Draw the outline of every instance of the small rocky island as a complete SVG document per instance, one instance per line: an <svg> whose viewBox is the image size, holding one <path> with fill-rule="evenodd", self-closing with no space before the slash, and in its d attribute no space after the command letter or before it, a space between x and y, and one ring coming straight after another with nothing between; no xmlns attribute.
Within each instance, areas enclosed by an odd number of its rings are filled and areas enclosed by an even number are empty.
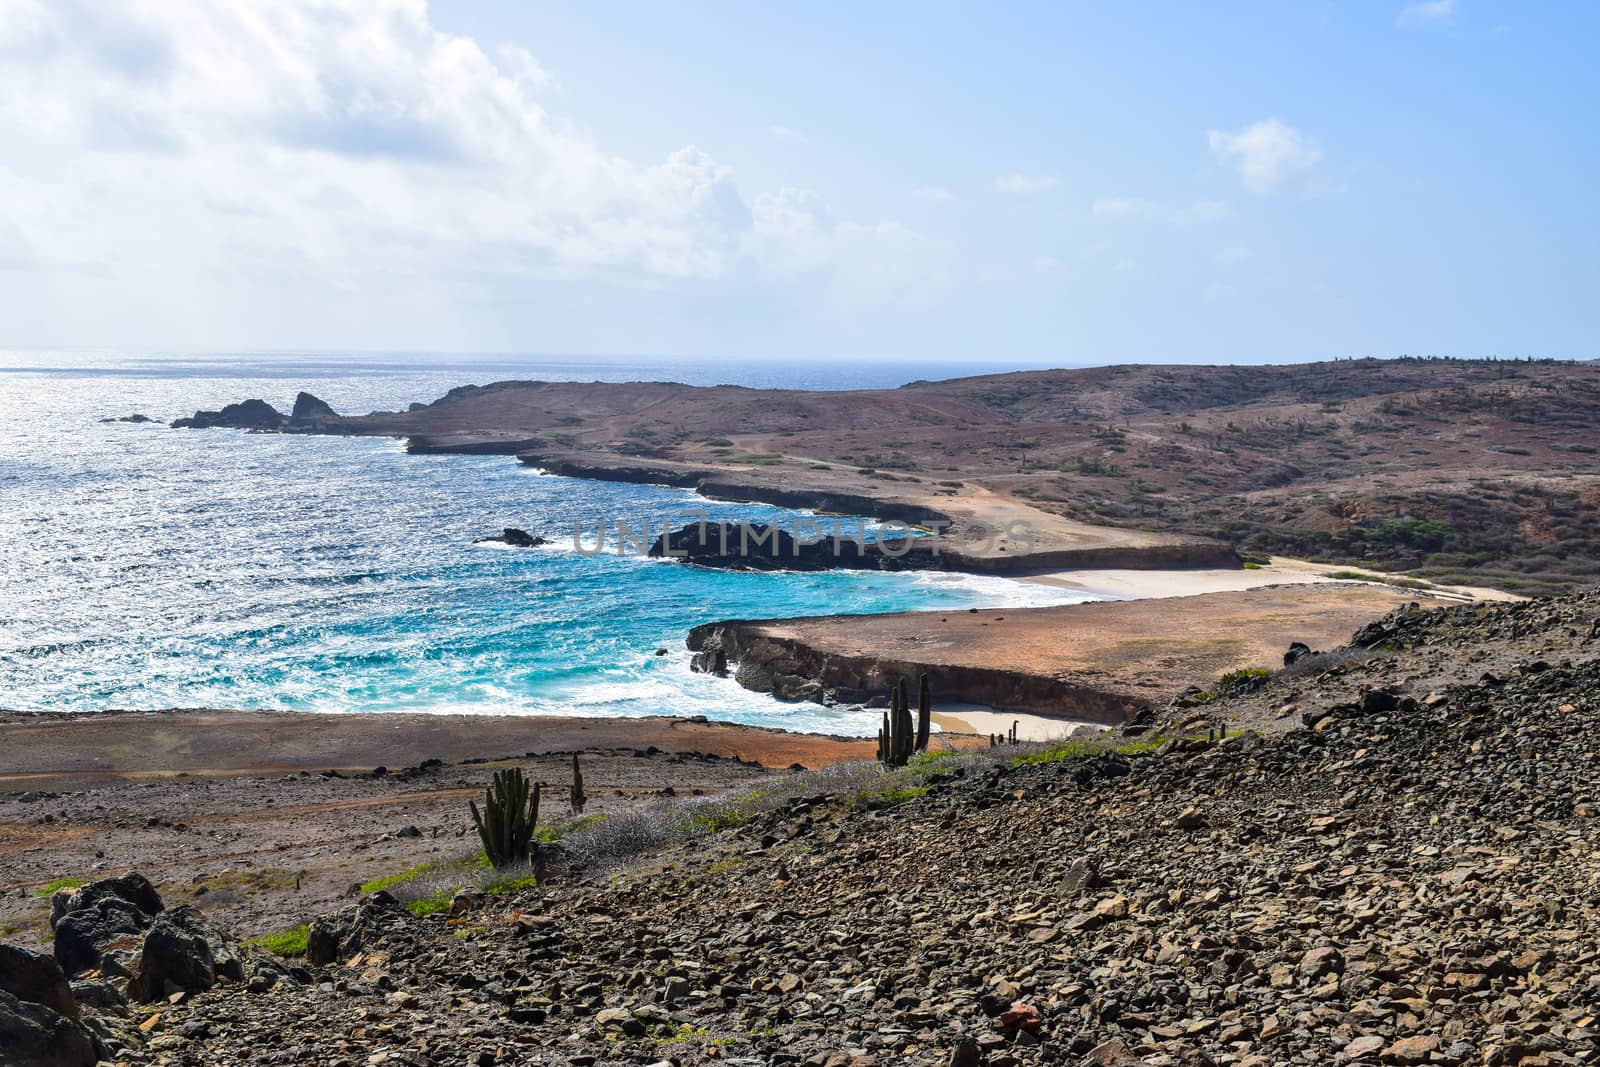
<svg viewBox="0 0 1600 1067"><path fill-rule="evenodd" d="M813 538L801 537L775 524L712 522L690 524L662 534L650 547L647 555L657 558L677 558L692 565L729 570L760 571L820 571L838 569L913 570L943 569L943 561L930 539L902 535L896 539L866 541L828 534Z"/></svg>

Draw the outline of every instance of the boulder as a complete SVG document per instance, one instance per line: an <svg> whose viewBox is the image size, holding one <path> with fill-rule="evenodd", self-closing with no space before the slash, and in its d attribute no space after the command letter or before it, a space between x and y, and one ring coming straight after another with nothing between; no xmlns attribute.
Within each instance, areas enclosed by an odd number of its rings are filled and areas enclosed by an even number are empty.
<svg viewBox="0 0 1600 1067"><path fill-rule="evenodd" d="M155 1001L178 991L196 992L211 988L221 979L243 981L246 976L243 959L237 944L209 922L197 909L181 906L161 914L154 922L145 938L139 965L129 986L129 994L134 1000Z"/></svg>
<svg viewBox="0 0 1600 1067"><path fill-rule="evenodd" d="M75 908L62 917L55 929L54 956L65 972L72 974L92 968L98 963L103 950L120 942L137 940L151 924L152 918L128 901L108 896L94 900L90 906Z"/></svg>
<svg viewBox="0 0 1600 1067"><path fill-rule="evenodd" d="M31 1067L93 1067L99 1060L94 1040L78 1022L44 1005L21 999L4 990L0 990L0 1051L6 1064L25 1064Z"/></svg>
<svg viewBox="0 0 1600 1067"><path fill-rule="evenodd" d="M323 966L348 957L378 939L387 931L400 928L413 921L412 914L389 893L378 891L330 916L320 918L311 923L308 932L307 962L314 966Z"/></svg>
<svg viewBox="0 0 1600 1067"><path fill-rule="evenodd" d="M89 906L99 899L110 897L126 901L147 915L152 917L164 911L164 904L153 884L138 872L130 872L123 875L90 883L73 892L65 903L65 911L70 911Z"/></svg>
<svg viewBox="0 0 1600 1067"><path fill-rule="evenodd" d="M55 959L10 944L0 944L0 989L21 1000L42 1005L67 1018L79 1019L79 1008L65 975Z"/></svg>

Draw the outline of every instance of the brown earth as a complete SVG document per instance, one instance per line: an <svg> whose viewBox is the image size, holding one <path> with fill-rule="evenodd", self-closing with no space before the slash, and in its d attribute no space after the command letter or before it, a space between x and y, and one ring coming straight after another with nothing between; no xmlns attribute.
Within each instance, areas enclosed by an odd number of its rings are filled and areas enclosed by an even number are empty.
<svg viewBox="0 0 1600 1067"><path fill-rule="evenodd" d="M265 711L174 711L94 714L0 714L0 941L47 944L47 904L39 889L60 877L91 879L137 868L155 881L169 902L189 902L246 936L303 922L306 915L336 908L351 887L429 862L468 855L478 846L465 807L500 766L521 766L548 787L541 814L548 823L569 818L570 751L581 751L591 815L668 788L682 794L721 792L762 776L765 767L812 766L872 756L872 742L683 719L580 719L509 716L319 715Z"/></svg>
<svg viewBox="0 0 1600 1067"><path fill-rule="evenodd" d="M1439 604L1415 593L1371 585L1328 583L1178 597L1033 608L731 621L697 626L688 639L704 666L720 651L742 685L789 698L852 702L885 694L898 680L927 674L939 698L1052 717L1116 725L1189 686L1208 687L1224 672L1245 668L1280 666L1286 648L1296 640L1314 648L1337 647L1360 625L1411 600Z"/></svg>

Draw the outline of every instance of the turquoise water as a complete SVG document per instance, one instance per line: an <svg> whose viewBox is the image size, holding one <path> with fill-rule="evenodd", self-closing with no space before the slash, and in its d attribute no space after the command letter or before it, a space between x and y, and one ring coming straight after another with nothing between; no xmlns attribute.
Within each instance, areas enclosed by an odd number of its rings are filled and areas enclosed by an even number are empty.
<svg viewBox="0 0 1600 1067"><path fill-rule="evenodd" d="M398 441L169 430L165 420L256 395L287 409L296 391L307 388L345 412L402 407L465 383L532 377L846 386L879 385L966 372L969 368L864 365L730 372L727 367L515 360L437 364L404 358L266 357L195 360L143 359L114 354L10 353L0 357L0 699L0 707L33 711L184 707L267 707L329 712L417 711L597 715L693 714L791 729L871 733L875 716L780 703L688 670L683 635L694 624L720 618L1062 602L1069 594L1003 579L931 574L731 574L618 555L583 556L570 548L573 523L603 516L661 520L701 506L714 518L793 518L779 508L706 502L688 491L543 476L506 457L407 456ZM556 538L556 547L517 551L471 544L509 524ZM99 418L146 413L163 424L101 424Z"/></svg>

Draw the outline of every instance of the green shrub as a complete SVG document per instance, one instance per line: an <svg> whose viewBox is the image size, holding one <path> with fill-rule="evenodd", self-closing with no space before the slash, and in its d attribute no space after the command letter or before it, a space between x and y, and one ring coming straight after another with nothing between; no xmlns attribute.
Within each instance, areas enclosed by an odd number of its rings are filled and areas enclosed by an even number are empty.
<svg viewBox="0 0 1600 1067"><path fill-rule="evenodd" d="M246 943L260 947L280 957L297 958L306 955L308 940L308 924L301 924L291 928L267 933L248 939Z"/></svg>

